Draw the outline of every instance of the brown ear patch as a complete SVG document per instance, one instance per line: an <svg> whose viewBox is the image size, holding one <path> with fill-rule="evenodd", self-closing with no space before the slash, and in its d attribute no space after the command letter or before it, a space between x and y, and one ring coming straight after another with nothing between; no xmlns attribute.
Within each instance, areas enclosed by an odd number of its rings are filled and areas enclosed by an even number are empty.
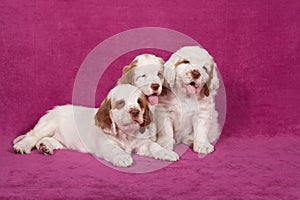
<svg viewBox="0 0 300 200"><path fill-rule="evenodd" d="M124 67L122 71L124 75L125 72L126 73L131 70L135 67L136 67L138 62L139 61L135 60L131 62L130 65Z"/></svg>
<svg viewBox="0 0 300 200"><path fill-rule="evenodd" d="M149 125L152 121L151 118L152 120L152 114L148 106L148 101L147 103L146 97L142 97L138 99L138 102L141 108L142 109L144 110L143 119L143 124L142 122L141 127L145 127Z"/></svg>
<svg viewBox="0 0 300 200"><path fill-rule="evenodd" d="M210 93L209 89L206 83L203 87L203 91L205 96L208 97Z"/></svg>
<svg viewBox="0 0 300 200"><path fill-rule="evenodd" d="M105 98L101 104L101 105L97 112L95 116L96 125L100 126L101 128L101 129L105 130L106 129L111 130L112 121L110 117L111 104L111 100L106 98Z"/></svg>
<svg viewBox="0 0 300 200"><path fill-rule="evenodd" d="M214 63L211 68L211 71L209 73L209 78L205 85L203 87L204 92L205 96L209 96L210 92L210 87L212 79L214 74L213 75L214 68L214 66L215 68Z"/></svg>
<svg viewBox="0 0 300 200"><path fill-rule="evenodd" d="M152 118L152 114L147 104L146 105L145 109L144 107L144 111L143 120L144 120L142 124L141 123L141 127L145 127L149 125L151 125L149 124L153 121L151 120Z"/></svg>
<svg viewBox="0 0 300 200"><path fill-rule="evenodd" d="M121 78L119 79L118 83L121 84L133 84L134 82L134 67L138 66L137 65L137 61L136 60L134 61L129 65L124 67L122 73L123 73Z"/></svg>
<svg viewBox="0 0 300 200"><path fill-rule="evenodd" d="M178 65L179 66L181 64L186 64L191 63L187 60L181 60L183 61L179 61L174 64L174 66L176 69Z"/></svg>
<svg viewBox="0 0 300 200"><path fill-rule="evenodd" d="M144 109L146 107L147 103L146 99L144 98L146 97L140 98L142 97L138 98L138 103L141 109Z"/></svg>
<svg viewBox="0 0 300 200"><path fill-rule="evenodd" d="M212 79L214 75L214 69L215 67L213 59L212 62L213 63L211 67L211 71L209 73L208 72L209 78L203 87L203 89L202 89L205 96L208 97L210 95L210 91ZM207 73L207 69L204 65L204 69Z"/></svg>
<svg viewBox="0 0 300 200"><path fill-rule="evenodd" d="M162 66L166 63L165 62L162 58L159 58L159 60Z"/></svg>

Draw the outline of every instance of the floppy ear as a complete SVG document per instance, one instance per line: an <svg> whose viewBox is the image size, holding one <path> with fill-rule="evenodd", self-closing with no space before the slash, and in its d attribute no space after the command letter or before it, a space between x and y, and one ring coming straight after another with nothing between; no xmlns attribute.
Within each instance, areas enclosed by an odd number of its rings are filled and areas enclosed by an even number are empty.
<svg viewBox="0 0 300 200"><path fill-rule="evenodd" d="M216 64L214 61L212 67L210 74L209 72L209 79L205 85L203 87L203 91L205 96L209 96L209 94L214 92L215 90L219 88L219 81L216 68Z"/></svg>
<svg viewBox="0 0 300 200"><path fill-rule="evenodd" d="M214 61L212 68L212 70L210 74L210 82L208 86L209 86L210 91L211 91L215 90L219 88L219 80L216 68L217 68L217 66L215 62Z"/></svg>
<svg viewBox="0 0 300 200"><path fill-rule="evenodd" d="M160 63L161 63L162 67L165 63L165 61L161 58L160 57L158 58Z"/></svg>
<svg viewBox="0 0 300 200"><path fill-rule="evenodd" d="M146 126L150 125L150 124L152 121L152 113L148 105L148 103L145 97L141 97L143 98L139 98L140 106L144 111L143 118L143 123L139 126L143 127L147 127Z"/></svg>
<svg viewBox="0 0 300 200"><path fill-rule="evenodd" d="M205 83L202 89L205 96L208 97L210 93L210 91L206 83Z"/></svg>
<svg viewBox="0 0 300 200"><path fill-rule="evenodd" d="M122 77L119 79L118 84L133 84L134 82L134 67L136 67L137 63L137 61L133 61L130 65L126 66L123 68Z"/></svg>
<svg viewBox="0 0 300 200"><path fill-rule="evenodd" d="M112 125L113 125L110 113L111 107L111 100L106 97L101 104L101 105L97 112L95 116L96 125L100 126L100 128L106 132L108 132L112 134L115 134L115 131L112 131Z"/></svg>
<svg viewBox="0 0 300 200"><path fill-rule="evenodd" d="M152 121L152 114L150 109L149 108L148 104L146 102L146 105L144 109L143 120L144 120L142 124L141 123L141 127L147 127Z"/></svg>
<svg viewBox="0 0 300 200"><path fill-rule="evenodd" d="M170 86L171 87L175 86L174 85L176 73L175 70L175 64L180 61L179 57L175 54L173 54L165 64L164 67L164 77L166 81Z"/></svg>

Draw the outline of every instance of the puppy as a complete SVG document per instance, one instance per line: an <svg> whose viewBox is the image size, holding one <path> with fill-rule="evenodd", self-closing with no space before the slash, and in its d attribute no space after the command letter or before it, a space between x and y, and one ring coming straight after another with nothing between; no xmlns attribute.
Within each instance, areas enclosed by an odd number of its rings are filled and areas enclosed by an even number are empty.
<svg viewBox="0 0 300 200"><path fill-rule="evenodd" d="M155 113L155 108L158 103L158 98L161 94L165 94L166 90L163 86L164 80L163 75L164 63L163 59L154 55L150 54L143 54L134 58L130 65L124 67L122 76L117 83L122 84L131 84L137 86L146 96L150 106L149 106L152 113ZM156 126L154 122L149 126L149 136L152 140L156 140L156 134L157 136Z"/></svg>
<svg viewBox="0 0 300 200"><path fill-rule="evenodd" d="M171 91L165 96L160 97L158 108L164 112L156 112L158 133L158 138L157 142L168 149L172 149L174 143L183 143L193 147L193 150L198 153L208 154L214 151L213 142L215 142L219 135L219 126L217 118L218 114L215 108L214 96L216 95L219 84L216 68L216 64L213 59L206 50L197 46L190 46L182 48L175 52L165 64L164 77Z"/></svg>
<svg viewBox="0 0 300 200"><path fill-rule="evenodd" d="M150 54L143 54L134 58L130 65L123 67L123 73L122 77L118 81L119 84L131 84L136 86L146 95L148 100L150 104L154 106L158 104L158 96L162 93L163 89L163 81L164 83L163 74L163 69L164 63L163 59L154 55Z"/></svg>
<svg viewBox="0 0 300 200"><path fill-rule="evenodd" d="M172 161L178 161L178 156L175 152L162 148L161 146L147 138L143 138L140 129L143 129L151 123L151 113L146 98L143 94L137 87L126 84L121 84L112 89L102 103L99 109L90 108L68 105L56 107L41 118L35 127L25 135L19 137L15 139L13 148L16 153L24 154L30 152L35 147L42 153L47 155L52 154L55 149L68 149L86 153L95 154L97 157L102 158L116 166L121 167L127 167L133 165L133 160L130 154L135 153L139 155L151 157L158 159Z"/></svg>

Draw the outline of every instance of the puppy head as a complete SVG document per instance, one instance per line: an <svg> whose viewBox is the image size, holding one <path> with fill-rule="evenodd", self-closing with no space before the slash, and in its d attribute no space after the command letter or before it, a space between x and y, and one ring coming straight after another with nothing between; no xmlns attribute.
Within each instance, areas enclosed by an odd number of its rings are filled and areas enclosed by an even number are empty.
<svg viewBox="0 0 300 200"><path fill-rule="evenodd" d="M148 100L151 105L157 105L158 101L158 97L157 96L161 94L163 89L162 85L164 81L163 76L163 69L164 61L159 57L149 54L143 54L136 57L129 66L124 67L123 74L118 83L121 84L131 84L137 86L146 96Z"/></svg>
<svg viewBox="0 0 300 200"><path fill-rule="evenodd" d="M96 124L100 126L104 131L113 135L116 135L119 130L125 133L135 133L141 127L148 126L151 122L151 113L144 95L137 87L127 84L121 84L112 89L109 93L107 97L102 103L98 111L95 116Z"/></svg>
<svg viewBox="0 0 300 200"><path fill-rule="evenodd" d="M199 93L203 93L205 96L209 96L211 92L214 92L219 86L219 81L216 70L216 65L212 58L206 50L197 46L193 46L189 47L184 47L175 52L165 64L165 72L164 74L165 80L169 83L170 87L182 87L186 89L186 92L193 94Z"/></svg>

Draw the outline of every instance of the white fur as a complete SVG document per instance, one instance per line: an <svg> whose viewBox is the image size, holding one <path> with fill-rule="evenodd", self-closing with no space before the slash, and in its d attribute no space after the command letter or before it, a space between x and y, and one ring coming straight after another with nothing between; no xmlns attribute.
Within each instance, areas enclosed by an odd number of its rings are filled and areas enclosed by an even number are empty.
<svg viewBox="0 0 300 200"><path fill-rule="evenodd" d="M189 145L193 145L193 150L198 153L202 153L206 154L214 151L213 142L215 142L219 135L218 113L215 109L214 97L219 86L219 80L217 75L216 66L212 58L207 51L202 48L195 46L190 47L184 47L175 52L165 64L165 70L164 77L171 90L169 91L167 96L161 97L158 107L160 111L156 113L156 120L158 132L158 143L164 147L172 149L175 142ZM204 96L204 87L206 83L210 92L209 96ZM200 73L199 78L193 78L191 72L195 70ZM194 88L195 94L188 91L188 88ZM176 63L181 63L182 63L175 67ZM192 81L195 87L190 85Z"/></svg>
<svg viewBox="0 0 300 200"><path fill-rule="evenodd" d="M164 81L163 75L164 71L164 63L163 59L154 55L150 54L143 54L138 56L133 59L132 63L135 62L136 66L131 69L133 76L132 80L124 79L124 76L128 76L129 72L124 73L122 77L120 78L119 83L126 84L130 84L134 85L139 88L148 99L153 95L159 96L162 92L162 88ZM157 131L156 130L156 126L154 122L147 128L149 129L148 134L144 134L144 137L148 137L152 139L152 140L156 140ZM156 106L152 105L149 105L151 112L155 115ZM153 90L151 87L152 84L158 84L159 86L158 90ZM156 118L154 115L152 118ZM127 66L125 67L131 67Z"/></svg>
<svg viewBox="0 0 300 200"><path fill-rule="evenodd" d="M138 56L133 60L137 62L136 66L137 67L133 68L134 72L134 80L132 84L136 86L147 96L151 95L154 93L160 94L162 90L162 85L164 80L163 77L163 66L164 62L163 62L162 58L155 56L151 54L143 54ZM150 86L155 83L159 84L159 88L158 91L154 91ZM161 77L159 77L158 73L161 73Z"/></svg>
<svg viewBox="0 0 300 200"><path fill-rule="evenodd" d="M35 147L43 154L52 154L55 149L68 149L86 153L90 153L106 160L116 166L121 167L128 167L134 163L130 153L134 152L140 155L152 157L159 159L171 161L176 161L179 159L178 155L174 152L163 148L159 145L146 138L139 132L140 126L143 122L143 116L144 110L138 105L138 98L144 94L135 86L126 84L119 85L110 91L107 97L111 101L111 105L115 105L116 102L121 99L125 100L125 105L121 108L111 108L112 130L101 130L95 123L95 115L98 109L78 106L67 105L63 106L58 106L51 110L41 118L34 128L26 134L18 137L14 140L14 144L13 148L16 153L27 154ZM139 110L139 114L137 118L133 118L128 111L133 108Z"/></svg>

